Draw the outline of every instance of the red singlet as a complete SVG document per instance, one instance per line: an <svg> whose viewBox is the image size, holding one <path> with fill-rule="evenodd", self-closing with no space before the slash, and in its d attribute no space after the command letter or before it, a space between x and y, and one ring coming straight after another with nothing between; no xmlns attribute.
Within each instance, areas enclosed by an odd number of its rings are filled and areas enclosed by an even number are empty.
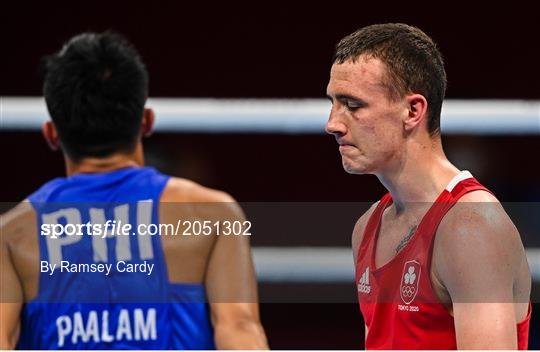
<svg viewBox="0 0 540 352"><path fill-rule="evenodd" d="M366 349L457 349L453 318L434 292L430 277L430 269L434 238L438 226L445 215L465 193L480 190L487 190L465 170L455 177L437 199L422 219L409 243L388 263L375 270L375 247L383 212L393 202L389 193L381 199L368 221L359 250L356 268L356 280L361 311L368 329L366 340ZM518 349L527 349L531 307L524 321L517 323Z"/></svg>

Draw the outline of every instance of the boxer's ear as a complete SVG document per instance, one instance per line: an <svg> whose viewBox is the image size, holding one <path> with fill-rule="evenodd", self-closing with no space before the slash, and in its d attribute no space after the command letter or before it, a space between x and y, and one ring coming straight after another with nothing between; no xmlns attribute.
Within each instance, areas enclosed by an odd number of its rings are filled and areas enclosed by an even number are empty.
<svg viewBox="0 0 540 352"><path fill-rule="evenodd" d="M54 151L57 151L60 147L60 142L56 128L53 122L49 120L42 125L42 134L50 149Z"/></svg>
<svg viewBox="0 0 540 352"><path fill-rule="evenodd" d="M410 94L405 97L408 111L407 115L403 118L404 127L406 131L412 131L415 127L427 120L428 108L428 104L426 99L423 95L419 94Z"/></svg>
<svg viewBox="0 0 540 352"><path fill-rule="evenodd" d="M155 118L155 114L153 110L150 108L144 108L142 119L141 130L141 135L144 137L149 137L153 132Z"/></svg>

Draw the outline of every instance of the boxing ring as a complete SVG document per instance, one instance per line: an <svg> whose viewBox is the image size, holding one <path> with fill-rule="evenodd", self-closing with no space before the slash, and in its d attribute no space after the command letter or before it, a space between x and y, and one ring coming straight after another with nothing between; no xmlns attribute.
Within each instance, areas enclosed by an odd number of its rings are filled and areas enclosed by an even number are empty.
<svg viewBox="0 0 540 352"><path fill-rule="evenodd" d="M197 168L201 159L209 164L220 163L216 168L203 168L193 179L219 170L229 174L215 188L225 189L241 199L252 192L258 202L261 191L257 183L251 185L249 172L235 181L239 171L231 168L245 168L245 161L235 162L245 143L256 143L250 157L259 158L261 151L268 152L273 144L285 143L268 162L291 166L295 159L283 152L315 142L318 163L334 170L319 177L334 177L338 180L372 187L364 189L363 195L377 196L378 180L367 177L356 178L342 172L332 137L323 135L331 104L327 99L273 100L179 99L151 98L146 105L156 112L156 134L144 148L152 150L153 162L162 162L157 166L165 168L184 162ZM344 213L339 215L344 221L339 228L317 228L319 237L330 234L333 239L311 241L310 234L294 237L294 231L302 231L303 218L295 219L297 228L285 235L266 231L266 235L256 232L252 238L255 267L259 284L259 299L262 319L273 347L279 349L322 347L353 349L361 348L362 322L358 309L354 279L353 255L350 246L350 232L356 217ZM517 183L518 188L532 203L517 205L520 215L531 218L527 233L521 232L533 280L532 301L534 305L531 325L530 348L540 347L537 315L540 299L540 216L529 215L528 206L533 204L535 210L540 208L540 193L533 193L539 191L532 161L540 139L540 101L500 100L447 100L443 106L441 124L443 143L450 142L452 159L469 158L468 165L473 167L489 152L490 167L503 173L478 175L480 180ZM33 190L39 183L63 173L61 155L50 153L38 132L48 115L43 98L34 97L0 97L0 129L4 138L4 148L19 148L6 152L6 164L23 167L11 176L18 190L5 200L13 201ZM287 188L296 187L294 182L304 182L300 177L290 181L288 176L275 179L276 184L288 183ZM331 207L332 203L321 203L303 214ZM290 172L303 173L311 159ZM183 176L183 170L172 167L171 174ZM515 166L517 174L510 181L503 178L514 171ZM21 159L31 159L29 165L17 165ZM41 167L51 168L47 172L33 173ZM506 149L510 151L501 157L495 153ZM300 187L303 196L309 186ZM274 173L264 179L274 181ZM181 154L173 153L174 149L183 150ZM348 200L355 202L356 193ZM299 207L292 205L290 209L297 211ZM270 187L266 195L276 190ZM233 142L232 147L221 144ZM345 205L349 210L355 205ZM315 225L321 227L321 220ZM320 187L316 181L314 187Z"/></svg>
<svg viewBox="0 0 540 352"><path fill-rule="evenodd" d="M151 98L146 105L152 107L156 113L156 132L163 132L224 134L229 133L266 134L323 134L331 103L324 99L304 99L294 100L276 99L266 100L248 99L244 100L208 99L181 99ZM317 282L321 283L354 282L351 249L344 247L269 247L254 247L253 252L258 278L262 282ZM481 135L517 135L540 136L540 101L498 100L446 100L443 107L441 122L442 134ZM36 97L1 97L0 124L2 130L31 131L39 130L48 115L44 100ZM540 283L540 248L526 248L527 256L534 282Z"/></svg>

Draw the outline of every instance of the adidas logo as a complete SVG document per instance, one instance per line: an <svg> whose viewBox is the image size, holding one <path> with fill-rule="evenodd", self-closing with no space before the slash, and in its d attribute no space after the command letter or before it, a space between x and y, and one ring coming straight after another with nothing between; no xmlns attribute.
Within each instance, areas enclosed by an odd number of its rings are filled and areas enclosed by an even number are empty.
<svg viewBox="0 0 540 352"><path fill-rule="evenodd" d="M359 281L358 286L358 292L368 294L371 292L371 287L369 283L369 267L367 267L365 271L362 275Z"/></svg>

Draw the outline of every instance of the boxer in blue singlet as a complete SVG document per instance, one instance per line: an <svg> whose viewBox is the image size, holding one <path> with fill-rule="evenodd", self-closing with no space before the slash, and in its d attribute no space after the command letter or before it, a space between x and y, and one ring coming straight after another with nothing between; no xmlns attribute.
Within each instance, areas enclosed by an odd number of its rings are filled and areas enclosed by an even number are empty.
<svg viewBox="0 0 540 352"><path fill-rule="evenodd" d="M266 338L259 319L256 284L248 237L240 235L228 236L218 233L220 221L245 222L242 212L233 199L225 193L207 188L187 180L167 176L144 164L141 139L152 131L154 112L146 106L148 77L146 69L135 49L121 36L107 32L99 34L87 33L74 37L57 53L46 59L43 91L52 120L44 124L43 133L48 144L54 149L61 149L65 157L67 176L49 181L1 218L0 348L45 349L267 349ZM157 224L178 225L183 219L184 225L174 233L156 234ZM185 235L189 225L195 231L195 223L207 225L203 234ZM130 230L122 234L118 229L127 225Z"/></svg>

